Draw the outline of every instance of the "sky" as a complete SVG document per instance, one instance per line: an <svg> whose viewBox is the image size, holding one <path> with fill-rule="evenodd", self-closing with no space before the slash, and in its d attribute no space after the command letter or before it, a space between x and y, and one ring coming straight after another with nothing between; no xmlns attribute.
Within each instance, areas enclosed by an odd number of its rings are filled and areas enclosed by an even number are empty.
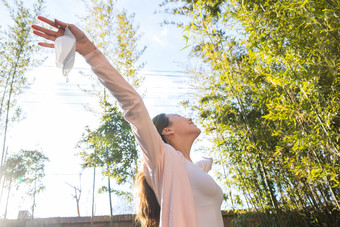
<svg viewBox="0 0 340 227"><path fill-rule="evenodd" d="M92 169L82 170L80 165L79 150L75 147L87 125L93 129L99 124L99 116L85 110L84 105L96 106L96 100L82 92L78 87L86 87L90 83L80 76L79 71L90 72L90 68L80 55L76 56L75 65L70 74L68 84L62 75L61 70L55 67L54 58L54 50L42 51L47 57L43 64L26 73L33 85L18 97L18 102L24 113L24 119L11 127L7 144L10 152L15 152L21 149L41 150L50 160L46 165L46 176L43 181L46 188L37 198L37 206L35 210L35 217L77 216L76 203L73 197L74 189L69 185L82 188L80 203L80 210L81 216L91 216ZM139 26L143 35L140 42L141 46L147 45L147 49L142 57L142 61L146 62L145 66L139 73L145 76L145 81L139 91L144 94L144 100L151 116L162 112L186 114L179 104L182 99L186 100L191 90L187 76L183 72L183 65L187 60L188 49L183 49L186 45L181 33L175 26L160 26L161 23L168 15L155 13L161 0L118 0L116 7L120 9L125 8L128 13L135 13L135 21ZM85 11L81 0L46 0L46 16L52 19L57 18L66 22L76 24L80 22L77 16L83 15ZM7 218L16 219L19 210L30 210L31 200L12 193L10 199ZM96 194L95 215L109 215L108 194ZM115 214L130 212L131 208L123 201L116 198L113 202ZM9 19L8 14L1 5L0 14L2 26L6 26ZM106 185L106 179L97 173L96 186ZM197 151L193 158L200 158L199 147L193 147ZM4 207L0 206L0 217L3 217ZM27 0L26 3L32 2Z"/></svg>

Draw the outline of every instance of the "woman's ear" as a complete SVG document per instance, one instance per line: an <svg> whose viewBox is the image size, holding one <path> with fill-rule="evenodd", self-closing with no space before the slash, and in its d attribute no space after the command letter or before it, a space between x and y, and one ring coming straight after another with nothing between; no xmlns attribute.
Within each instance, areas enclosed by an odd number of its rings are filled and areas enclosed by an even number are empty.
<svg viewBox="0 0 340 227"><path fill-rule="evenodd" d="M172 130L168 128L165 128L163 129L161 134L165 136L173 135L173 131Z"/></svg>

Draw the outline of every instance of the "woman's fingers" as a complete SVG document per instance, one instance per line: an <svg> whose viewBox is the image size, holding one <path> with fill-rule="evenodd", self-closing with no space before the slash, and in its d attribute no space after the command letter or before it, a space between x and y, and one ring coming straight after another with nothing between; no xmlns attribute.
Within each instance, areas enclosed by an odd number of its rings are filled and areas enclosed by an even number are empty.
<svg viewBox="0 0 340 227"><path fill-rule="evenodd" d="M62 22L56 19L55 20L55 24L59 26L64 29L67 27L67 23Z"/></svg>
<svg viewBox="0 0 340 227"><path fill-rule="evenodd" d="M36 35L51 41L55 41L57 37L52 35L49 35L45 33L40 32L36 30L35 30L32 32Z"/></svg>
<svg viewBox="0 0 340 227"><path fill-rule="evenodd" d="M53 27L58 29L58 31L54 31L50 29L45 28L37 25L32 25L33 33L36 35L51 41L55 41L56 39L64 34L64 31L65 27L63 22L58 21L58 24L55 22L44 17L40 16L36 17L41 21Z"/></svg>
<svg viewBox="0 0 340 227"><path fill-rule="evenodd" d="M59 26L53 21L41 16L38 16L37 19L41 21L50 25L51 26L59 29Z"/></svg>
<svg viewBox="0 0 340 227"><path fill-rule="evenodd" d="M54 44L46 43L42 43L40 42L37 44L43 47L54 48Z"/></svg>
<svg viewBox="0 0 340 227"><path fill-rule="evenodd" d="M31 27L35 30L40 32L43 33L44 33L51 36L57 36L58 34L57 32L52 30L41 27L37 25L32 25Z"/></svg>

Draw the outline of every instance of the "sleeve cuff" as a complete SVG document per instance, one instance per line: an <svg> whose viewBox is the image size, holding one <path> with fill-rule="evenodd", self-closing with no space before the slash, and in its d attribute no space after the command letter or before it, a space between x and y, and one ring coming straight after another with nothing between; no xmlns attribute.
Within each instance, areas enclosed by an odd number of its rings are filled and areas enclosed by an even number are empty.
<svg viewBox="0 0 340 227"><path fill-rule="evenodd" d="M83 57L85 58L85 59L87 63L91 65L92 67L96 67L101 64L106 60L103 54L97 49L96 49Z"/></svg>

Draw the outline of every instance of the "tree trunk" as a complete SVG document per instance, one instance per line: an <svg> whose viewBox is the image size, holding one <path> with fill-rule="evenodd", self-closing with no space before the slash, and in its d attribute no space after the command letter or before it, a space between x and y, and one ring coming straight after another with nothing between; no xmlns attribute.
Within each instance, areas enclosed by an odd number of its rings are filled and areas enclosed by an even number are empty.
<svg viewBox="0 0 340 227"><path fill-rule="evenodd" d="M93 190L92 194L93 192L92 197L92 208L91 223L91 227L93 227L94 211L94 205L95 189L95 179L96 169L94 166L93 179Z"/></svg>
<svg viewBox="0 0 340 227"><path fill-rule="evenodd" d="M110 227L113 227L114 225L113 220L112 205L111 191L110 178L109 176L108 178L108 185L109 195L110 211Z"/></svg>
<svg viewBox="0 0 340 227"><path fill-rule="evenodd" d="M19 60L24 49L24 46L23 45L19 46L19 49L14 67L13 69L12 67L10 73L11 73L12 69L15 71L13 72L10 85L9 94L7 105L6 116L4 133L3 148L1 162L1 166L2 166L5 160L4 161L4 156L6 144L7 131L8 125L8 118L10 106L11 98L11 96L13 92L13 86L14 80L16 77L17 69ZM22 43L26 42L25 41L28 37L30 32L28 31ZM10 74L9 79L11 76L11 74Z"/></svg>
<svg viewBox="0 0 340 227"><path fill-rule="evenodd" d="M5 161L5 149L6 145L7 133L9 119L9 115L11 100L11 95L13 91L14 76L13 76L10 87L9 95L7 103L6 116L4 132L3 143L3 147L1 159L1 166L3 166L3 164Z"/></svg>
<svg viewBox="0 0 340 227"><path fill-rule="evenodd" d="M80 198L78 198L76 197L77 211L78 217L80 217L80 215L79 202ZM77 191L75 187L75 192L76 194L75 195L77 196L76 190Z"/></svg>
<svg viewBox="0 0 340 227"><path fill-rule="evenodd" d="M7 217L8 201L9 203L10 192L11 188L12 180L11 180L8 187L8 191L6 204L4 216L4 219L8 218Z"/></svg>
<svg viewBox="0 0 340 227"><path fill-rule="evenodd" d="M1 203L3 195L4 188L5 182L5 178L2 172L0 174L0 183L2 180L2 183L0 195L0 206L1 204ZM6 156L4 158L5 160L8 152L8 146L6 150L6 151L4 155Z"/></svg>

